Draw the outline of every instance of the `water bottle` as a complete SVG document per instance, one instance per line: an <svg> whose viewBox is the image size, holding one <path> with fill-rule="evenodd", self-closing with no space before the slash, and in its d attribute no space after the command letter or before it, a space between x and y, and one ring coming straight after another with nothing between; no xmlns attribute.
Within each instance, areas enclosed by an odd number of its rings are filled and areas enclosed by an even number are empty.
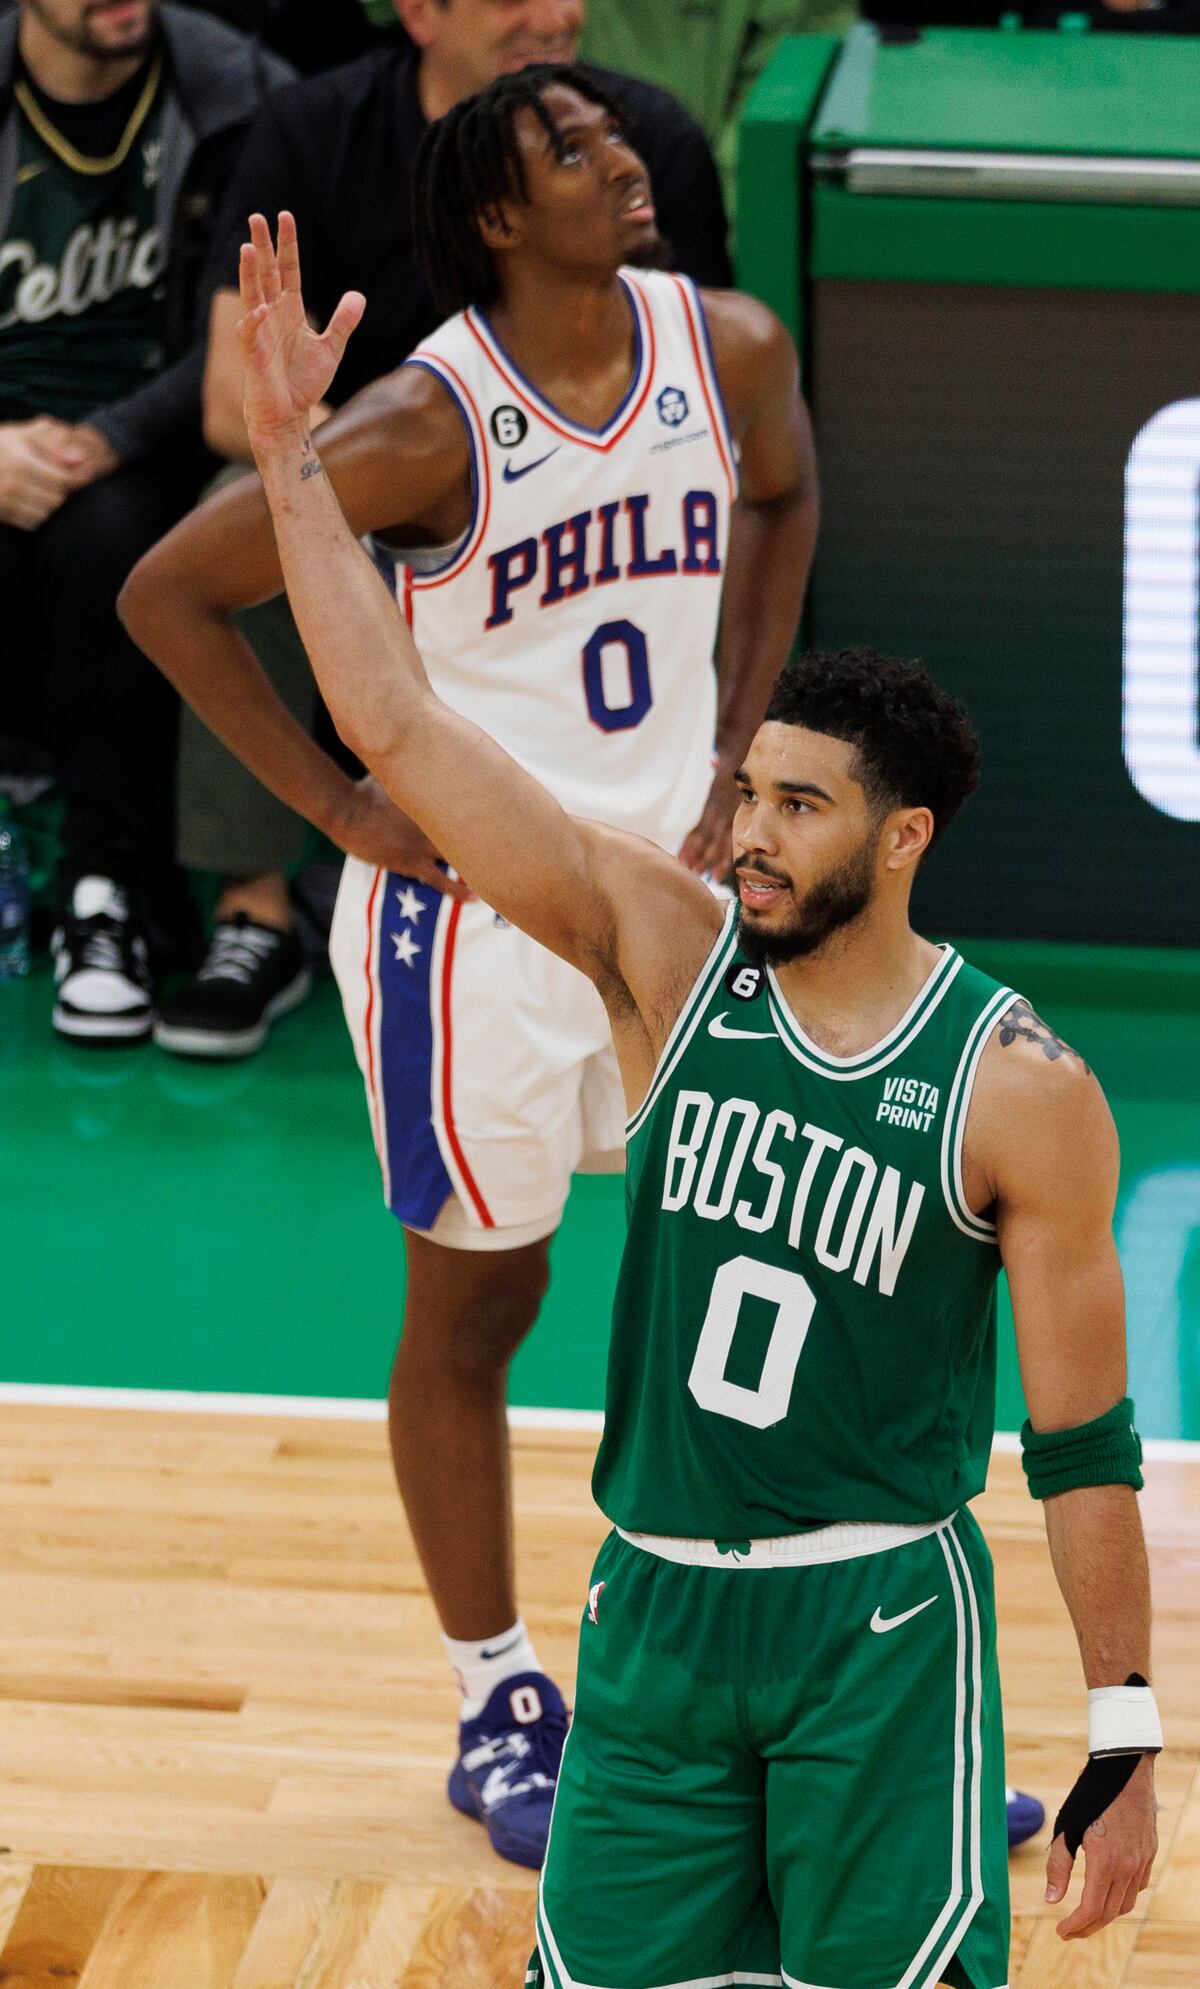
<svg viewBox="0 0 1200 1989"><path fill-rule="evenodd" d="M0 982L28 975L30 963L29 932L29 862L25 838L13 816L8 798L0 795Z"/></svg>

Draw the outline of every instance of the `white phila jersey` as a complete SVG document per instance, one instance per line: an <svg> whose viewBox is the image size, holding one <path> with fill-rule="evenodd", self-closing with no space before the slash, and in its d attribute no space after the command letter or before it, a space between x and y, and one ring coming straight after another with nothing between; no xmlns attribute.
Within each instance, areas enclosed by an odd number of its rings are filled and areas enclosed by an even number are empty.
<svg viewBox="0 0 1200 1989"><path fill-rule="evenodd" d="M441 555L409 555L395 568L397 593L438 696L493 736L573 813L634 831L676 850L699 815L711 780L716 701L714 651L732 503L736 495L736 461L698 293L687 278L623 270L620 278L634 319L636 356L630 388L605 428L596 431L567 419L522 376L480 311L470 309L449 320L408 361L435 374L453 399L469 434L473 495L472 520L464 538Z"/></svg>

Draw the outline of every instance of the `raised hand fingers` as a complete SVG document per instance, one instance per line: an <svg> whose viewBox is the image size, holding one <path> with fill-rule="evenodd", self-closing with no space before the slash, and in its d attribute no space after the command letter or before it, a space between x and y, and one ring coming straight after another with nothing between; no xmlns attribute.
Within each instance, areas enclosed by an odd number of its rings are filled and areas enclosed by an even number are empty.
<svg viewBox="0 0 1200 1989"><path fill-rule="evenodd" d="M282 210L278 217L276 262L282 290L300 295L301 291L300 267L297 232L294 218L290 211Z"/></svg>
<svg viewBox="0 0 1200 1989"><path fill-rule="evenodd" d="M239 253L239 293L243 314L250 315L262 301L253 246L248 242L242 242Z"/></svg>
<svg viewBox="0 0 1200 1989"><path fill-rule="evenodd" d="M344 294L336 308L322 336L322 341L328 348L333 357L335 365L340 362L349 338L362 318L366 300L362 293L352 291Z"/></svg>
<svg viewBox="0 0 1200 1989"><path fill-rule="evenodd" d="M250 215L250 235L259 292L258 300L270 304L278 299L282 288L278 265L268 223L261 213Z"/></svg>

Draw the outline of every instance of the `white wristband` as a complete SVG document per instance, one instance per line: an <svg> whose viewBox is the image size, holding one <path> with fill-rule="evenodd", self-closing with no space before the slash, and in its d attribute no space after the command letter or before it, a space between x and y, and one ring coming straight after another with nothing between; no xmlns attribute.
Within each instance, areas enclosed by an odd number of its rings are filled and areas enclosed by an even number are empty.
<svg viewBox="0 0 1200 1989"><path fill-rule="evenodd" d="M1090 1756L1161 1750L1163 1745L1161 1721L1152 1688L1143 1686L1115 1686L1090 1690L1088 1694L1088 1750Z"/></svg>

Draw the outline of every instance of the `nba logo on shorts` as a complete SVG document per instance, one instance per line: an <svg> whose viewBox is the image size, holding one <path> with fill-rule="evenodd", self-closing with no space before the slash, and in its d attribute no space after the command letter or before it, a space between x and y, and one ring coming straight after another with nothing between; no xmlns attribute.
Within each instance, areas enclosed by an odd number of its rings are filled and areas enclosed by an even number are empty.
<svg viewBox="0 0 1200 1989"><path fill-rule="evenodd" d="M660 421L665 425L674 427L680 425L687 417L689 404L686 395L682 389L667 385L657 396L656 405Z"/></svg>
<svg viewBox="0 0 1200 1989"><path fill-rule="evenodd" d="M600 1594L606 1585L603 1580L592 1585L589 1592L588 1605L588 1618L593 1624L598 1623L598 1610Z"/></svg>

